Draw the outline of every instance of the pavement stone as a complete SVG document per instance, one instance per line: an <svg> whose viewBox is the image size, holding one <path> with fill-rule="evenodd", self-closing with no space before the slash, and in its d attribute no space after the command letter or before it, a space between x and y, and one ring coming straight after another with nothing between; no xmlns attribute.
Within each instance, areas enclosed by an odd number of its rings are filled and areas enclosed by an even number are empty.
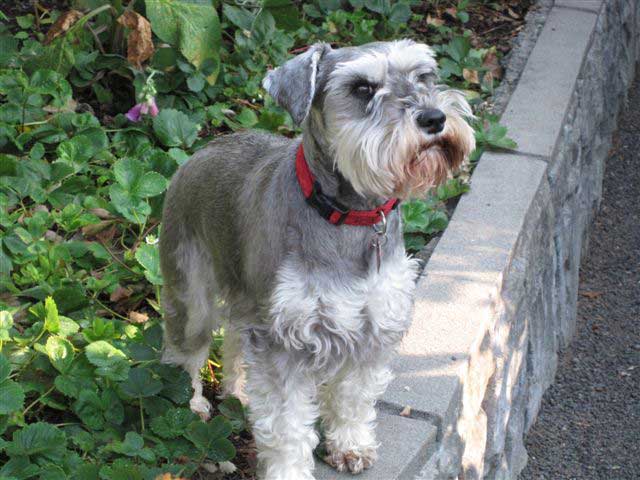
<svg viewBox="0 0 640 480"><path fill-rule="evenodd" d="M556 0L555 6L560 7L573 9L594 11L594 13L598 13L603 4L603 0Z"/></svg>
<svg viewBox="0 0 640 480"><path fill-rule="evenodd" d="M575 85L597 18L596 14L588 11L553 8L548 17L542 33L528 61L519 83L501 119L501 123L507 126L509 134L518 144L518 151L547 157L552 155Z"/></svg>
<svg viewBox="0 0 640 480"><path fill-rule="evenodd" d="M474 173L470 192L462 197L451 222L430 259L417 286L414 318L411 326L400 347L398 356L391 365L396 376L382 397L384 401L426 412L441 419L448 417L451 402L455 398L465 374L469 357L476 344L481 341L491 315L492 303L526 215L545 173L546 163L530 157L510 154L485 153Z"/></svg>
<svg viewBox="0 0 640 480"><path fill-rule="evenodd" d="M372 468L358 475L358 480L408 480L418 473L424 464L428 461L428 457L435 447L437 428L433 425L423 420L410 418L379 412L377 430L376 428L377 439L380 444L378 451L379 458ZM355 477L349 473L339 473L316 457L316 468L314 474L317 480L333 480L352 479Z"/></svg>

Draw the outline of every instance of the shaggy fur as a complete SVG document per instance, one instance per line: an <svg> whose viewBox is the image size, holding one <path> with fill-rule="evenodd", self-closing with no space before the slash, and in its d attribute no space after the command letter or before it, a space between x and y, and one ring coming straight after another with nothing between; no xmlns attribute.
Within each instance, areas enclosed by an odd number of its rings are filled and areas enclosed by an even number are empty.
<svg viewBox="0 0 640 480"><path fill-rule="evenodd" d="M331 225L305 202L294 170L295 152L302 141L308 165L326 193L352 209L370 209L392 196L403 198L421 194L444 180L474 148L473 132L463 118L472 114L462 94L437 86L436 62L429 47L406 40L334 50L320 43L268 74L263 86L304 130L303 136L294 140L251 131L221 137L196 153L174 176L166 197L160 253L164 278L163 303L165 311L164 360L184 367L192 377L194 392L190 407L206 419L211 406L203 396L199 372L208 355L212 329L224 326L224 392L247 401L258 452L260 478L270 480L313 480L313 451L319 441L314 425L320 418L326 438L327 462L341 471L360 472L376 461L375 401L392 378L386 364L409 325L417 264L405 254L399 208L389 214L379 270L371 243L375 233L371 227ZM417 116L426 108L438 108L447 115L443 131L430 133L416 123Z"/></svg>

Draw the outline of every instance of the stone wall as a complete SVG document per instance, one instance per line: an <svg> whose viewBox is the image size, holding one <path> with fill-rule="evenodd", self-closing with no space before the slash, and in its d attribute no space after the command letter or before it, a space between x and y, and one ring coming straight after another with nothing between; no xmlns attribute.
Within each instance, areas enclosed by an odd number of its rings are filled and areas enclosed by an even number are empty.
<svg viewBox="0 0 640 480"><path fill-rule="evenodd" d="M437 449L419 478L514 479L527 463L523 437L535 420L544 391L554 379L558 350L568 345L575 328L580 258L586 251L589 227L599 206L604 165L618 113L631 83L640 51L640 2L633 0L577 1L556 1L502 118L520 147L516 154L485 154L473 176L471 193L463 198L448 229L427 266L420 291L424 298L416 303L419 309L432 309L423 322L428 329L429 316L444 313L442 297L435 302L431 290L446 281L451 295L445 302L457 302L459 293L472 295L454 315L467 315L450 334L463 336L459 349L449 347L450 352L468 349L456 371L458 384L447 408L442 414ZM455 281L467 283L462 289L456 289ZM478 260L477 255L489 256L489 260ZM403 353L415 354L410 345ZM461 333L464 327L474 331Z"/></svg>

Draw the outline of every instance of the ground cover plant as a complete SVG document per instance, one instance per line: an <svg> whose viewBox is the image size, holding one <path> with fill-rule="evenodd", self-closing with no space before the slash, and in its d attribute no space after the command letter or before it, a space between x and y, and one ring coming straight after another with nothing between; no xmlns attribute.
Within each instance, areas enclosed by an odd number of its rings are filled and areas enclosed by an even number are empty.
<svg viewBox="0 0 640 480"><path fill-rule="evenodd" d="M457 1L318 0L313 2L270 0L227 2L204 0L77 0L73 2L35 0L0 5L0 365L0 479L148 479L195 478L221 474L220 462L232 461L238 468L234 478L253 478L254 463L244 409L235 398L215 403L216 415L205 424L189 411L190 385L185 372L159 363L162 333L157 240L162 234L160 213L164 192L173 172L212 137L243 128L260 128L286 135L297 134L288 115L267 98L259 85L265 71L320 40L339 46L409 36L436 45L443 81L467 92L479 115L475 123L479 148L467 169L428 196L403 204L407 247L414 252L448 224L446 204L466 190L469 171L483 148L513 148L504 128L482 110L501 74L498 58L504 53L509 38L522 23L527 2L504 0L475 2ZM212 397L220 378L221 331L214 338L208 367L203 371Z"/></svg>

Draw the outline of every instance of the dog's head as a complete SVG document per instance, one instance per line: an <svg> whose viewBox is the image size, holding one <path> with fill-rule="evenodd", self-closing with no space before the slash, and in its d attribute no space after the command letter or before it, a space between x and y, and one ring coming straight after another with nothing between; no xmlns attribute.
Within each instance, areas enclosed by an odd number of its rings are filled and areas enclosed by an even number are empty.
<svg viewBox="0 0 640 480"><path fill-rule="evenodd" d="M394 196L404 198L422 193L429 188L444 181L450 171L456 169L475 147L474 132L465 119L472 116L471 109L461 92L438 85L437 66L433 52L428 46L408 40L367 44L360 47L333 49L325 44L315 44L306 51L268 74L262 84L281 106L288 110L295 122L303 127L332 157L338 170L360 194L384 197Z"/></svg>

